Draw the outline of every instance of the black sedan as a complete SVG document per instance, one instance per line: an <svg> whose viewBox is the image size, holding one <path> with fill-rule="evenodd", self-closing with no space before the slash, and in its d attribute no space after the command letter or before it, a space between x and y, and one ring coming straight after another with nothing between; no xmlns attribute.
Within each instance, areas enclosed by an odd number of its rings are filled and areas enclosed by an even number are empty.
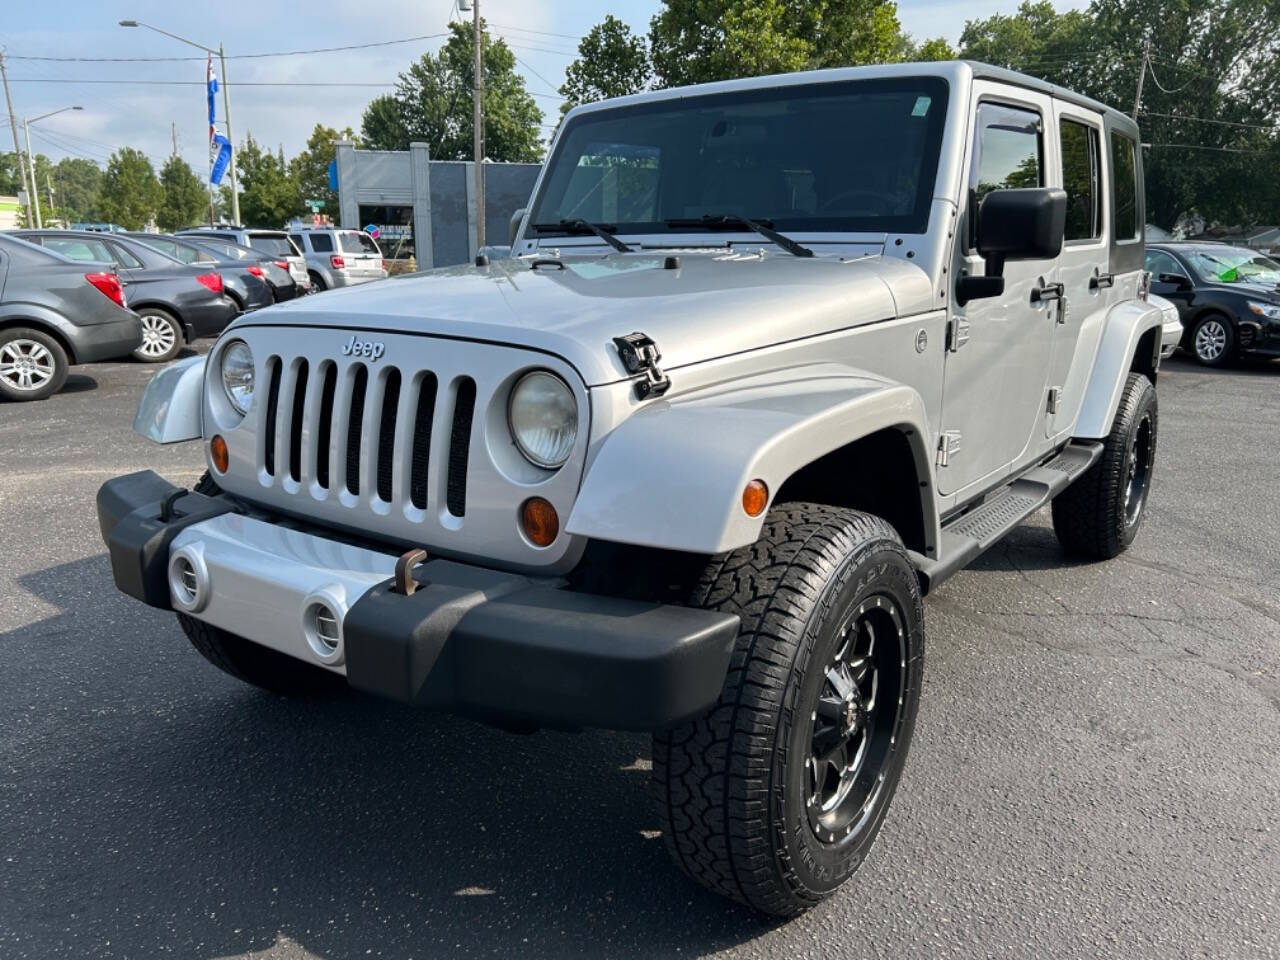
<svg viewBox="0 0 1280 960"><path fill-rule="evenodd" d="M76 261L112 263L124 286L127 305L141 318L143 341L133 355L144 362L164 362L176 356L186 342L217 335L240 313L235 302L226 295L221 273L199 265L187 265L165 255L147 245L122 235L68 230L22 230L15 234Z"/></svg>
<svg viewBox="0 0 1280 960"><path fill-rule="evenodd" d="M1147 245L1145 267L1151 275L1151 292L1171 301L1177 308L1185 331L1181 346L1207 366L1222 366L1241 354L1280 356L1280 263L1251 249L1215 243L1178 242Z"/></svg>
<svg viewBox="0 0 1280 960"><path fill-rule="evenodd" d="M258 266L263 272L276 302L294 299L298 294L298 288L290 272L288 261L223 238L192 233L179 236L183 241L196 244L216 254Z"/></svg>
<svg viewBox="0 0 1280 960"><path fill-rule="evenodd" d="M67 376L69 365L129 356L142 341L139 317L125 308L123 287L111 264L77 262L10 236L0 235L0 398L19 401L41 400L59 391Z"/></svg>
<svg viewBox="0 0 1280 960"><path fill-rule="evenodd" d="M224 254L219 254L183 239L161 234L129 233L129 237L147 245L178 261L215 270L222 275L226 294L233 300L241 313L249 312L273 304L275 300L270 286L265 278L263 268L255 264L247 263Z"/></svg>

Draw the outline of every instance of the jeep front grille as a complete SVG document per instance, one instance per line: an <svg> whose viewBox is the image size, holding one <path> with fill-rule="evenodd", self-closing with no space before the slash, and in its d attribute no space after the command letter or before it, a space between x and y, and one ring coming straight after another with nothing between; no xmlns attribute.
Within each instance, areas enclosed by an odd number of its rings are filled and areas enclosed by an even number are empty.
<svg viewBox="0 0 1280 960"><path fill-rule="evenodd" d="M360 335L383 346L379 358L346 352L353 333L339 327L254 324L251 320L237 327L234 336L245 341L254 354L259 392L247 417L237 417L227 404L218 371L219 347L211 353L204 411L207 437L219 432L229 444L230 468L218 477L219 486L240 499L314 524L333 526L387 544L387 552L414 547L465 560L537 570L562 567L572 562L572 539L567 533L543 550L523 538L518 525L519 506L534 493L552 502L563 521L570 516L582 476L589 433L590 398L579 374L559 357L514 346L402 333ZM509 434L506 410L510 388L526 371L550 368L574 389L582 419L577 447L560 471L544 471L524 461Z"/></svg>
<svg viewBox="0 0 1280 960"><path fill-rule="evenodd" d="M345 371L351 390L339 392L337 365L323 360L315 430L307 430L307 408L310 365L303 357L287 363L273 356L268 364L269 386L262 445L262 467L268 477L277 478L277 464L287 463L287 476L298 485L305 473L314 476L318 489L331 490L331 455L335 446L344 449L342 482L350 495L360 495L363 478L374 481L369 487L381 502L392 505L396 499L395 468L398 443L412 463L408 500L419 509L426 509L431 459L430 449L437 403L438 379L431 370L407 379L396 366L384 366L372 371L362 362L353 363ZM466 375L457 378L451 417L445 503L451 515L465 517L468 457L476 392L474 380ZM398 429L402 387L406 379L416 395L411 405L418 411L411 425ZM345 437L334 437L333 424L345 425ZM279 456L287 438L287 456Z"/></svg>

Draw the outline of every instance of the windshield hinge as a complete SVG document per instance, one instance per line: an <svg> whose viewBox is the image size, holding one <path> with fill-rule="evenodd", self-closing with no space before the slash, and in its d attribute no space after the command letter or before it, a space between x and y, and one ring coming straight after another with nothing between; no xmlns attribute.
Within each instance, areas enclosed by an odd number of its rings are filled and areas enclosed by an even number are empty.
<svg viewBox="0 0 1280 960"><path fill-rule="evenodd" d="M943 431L939 438L936 465L940 468L944 468L950 465L950 460L960 452L962 434L958 430Z"/></svg>
<svg viewBox="0 0 1280 960"><path fill-rule="evenodd" d="M641 375L634 383L637 399L643 400L664 395L671 385L671 381L663 372L660 366L661 354L655 342L648 336L640 332L636 332L629 335L612 338L624 367L631 375Z"/></svg>

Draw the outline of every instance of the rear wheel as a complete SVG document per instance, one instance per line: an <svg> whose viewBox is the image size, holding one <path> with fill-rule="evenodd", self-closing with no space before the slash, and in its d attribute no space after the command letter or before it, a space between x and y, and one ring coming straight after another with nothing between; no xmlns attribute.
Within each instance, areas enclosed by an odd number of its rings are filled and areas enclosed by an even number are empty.
<svg viewBox="0 0 1280 960"><path fill-rule="evenodd" d="M184 337L180 323L174 316L159 308L147 306L138 310L142 329L142 344L133 352L133 357L141 362L160 363L173 359L181 349L184 343Z"/></svg>
<svg viewBox="0 0 1280 960"><path fill-rule="evenodd" d="M1145 375L1131 372L1126 383L1112 429L1100 459L1052 502L1053 527L1060 543L1068 552L1093 559L1111 559L1126 550L1135 539L1145 514L1154 467L1158 429L1158 405L1155 387Z"/></svg>
<svg viewBox="0 0 1280 960"><path fill-rule="evenodd" d="M319 273L314 271L310 271L309 275L313 292L321 292L327 289L325 282Z"/></svg>
<svg viewBox="0 0 1280 960"><path fill-rule="evenodd" d="M13 401L32 401L45 399L58 391L64 385L69 369L67 354L56 340L42 331L28 328L15 327L0 331L0 396Z"/></svg>
<svg viewBox="0 0 1280 960"><path fill-rule="evenodd" d="M858 867L873 845L901 777L918 709L924 649L923 611L917 576L895 531L879 517L811 504L788 504L771 510L759 542L713 560L691 600L696 605L740 615L741 627L720 701L703 717L654 737L654 777L660 792L666 842L679 867L701 885L761 911L783 917L797 914L831 895Z"/></svg>

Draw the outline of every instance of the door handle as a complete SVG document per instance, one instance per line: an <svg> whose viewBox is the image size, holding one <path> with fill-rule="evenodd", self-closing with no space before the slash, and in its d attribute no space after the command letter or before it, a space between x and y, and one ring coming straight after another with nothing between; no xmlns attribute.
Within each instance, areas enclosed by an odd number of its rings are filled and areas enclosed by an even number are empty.
<svg viewBox="0 0 1280 960"><path fill-rule="evenodd" d="M1114 286L1115 281L1115 277L1114 273L1107 273L1105 274L1100 274L1090 279L1090 290L1095 291L1102 288L1110 288Z"/></svg>
<svg viewBox="0 0 1280 960"><path fill-rule="evenodd" d="M1031 303L1034 304L1059 300L1064 296L1065 288L1063 283L1050 283L1042 286L1032 288L1031 293Z"/></svg>

